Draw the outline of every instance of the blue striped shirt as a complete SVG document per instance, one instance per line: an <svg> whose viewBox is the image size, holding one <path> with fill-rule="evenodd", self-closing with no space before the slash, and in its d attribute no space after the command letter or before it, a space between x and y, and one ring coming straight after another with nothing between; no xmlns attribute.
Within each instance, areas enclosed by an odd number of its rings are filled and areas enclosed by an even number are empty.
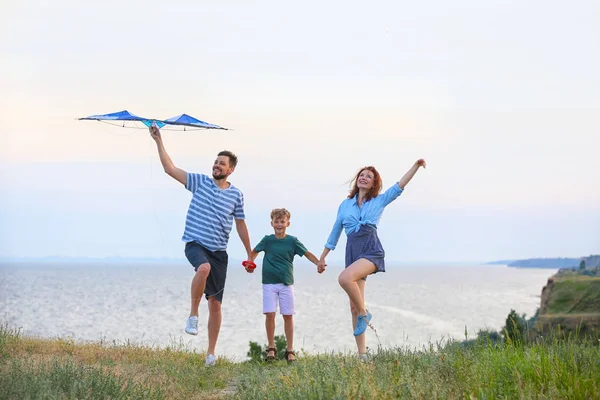
<svg viewBox="0 0 600 400"><path fill-rule="evenodd" d="M211 177L203 174L187 173L186 188L193 193L192 199L187 213L185 229L182 240L186 242L196 241L211 251L226 250L234 219L245 219L243 193L231 184L228 189L222 189L217 186Z"/></svg>
<svg viewBox="0 0 600 400"><path fill-rule="evenodd" d="M359 230L362 225L368 225L376 228L382 215L384 208L399 196L403 191L396 183L382 194L363 203L361 207L358 206L358 194L352 198L344 200L339 207L336 220L325 247L331 250L334 250L339 240L343 228L345 228L346 236Z"/></svg>

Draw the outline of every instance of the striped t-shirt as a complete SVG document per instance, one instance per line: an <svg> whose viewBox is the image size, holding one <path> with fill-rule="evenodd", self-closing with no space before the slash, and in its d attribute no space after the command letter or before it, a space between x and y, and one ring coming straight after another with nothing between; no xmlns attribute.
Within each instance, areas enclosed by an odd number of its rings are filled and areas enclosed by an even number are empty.
<svg viewBox="0 0 600 400"><path fill-rule="evenodd" d="M233 224L233 219L245 219L243 193L232 185L225 189L219 188L214 182L212 178L203 174L187 173L186 188L193 193L187 215L185 228L182 240L186 242L196 241L211 251L226 250L229 237Z"/></svg>

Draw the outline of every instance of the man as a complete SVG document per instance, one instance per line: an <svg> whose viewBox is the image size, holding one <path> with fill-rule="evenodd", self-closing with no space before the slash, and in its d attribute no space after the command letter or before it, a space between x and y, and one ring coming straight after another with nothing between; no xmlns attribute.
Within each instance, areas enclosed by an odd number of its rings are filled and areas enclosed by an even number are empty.
<svg viewBox="0 0 600 400"><path fill-rule="evenodd" d="M157 145L159 157L165 172L183 185L194 194L187 213L185 228L182 240L186 242L185 255L196 271L191 286L191 308L185 331L192 335L198 335L198 309L203 292L208 300L209 317L208 322L208 345L206 365L211 366L216 363L215 348L221 324L221 306L226 277L228 258L226 249L234 219L238 234L246 250L249 260L251 260L251 246L244 213L244 201L242 192L226 180L233 173L237 164L237 157L229 151L221 151L213 164L212 177L202 174L189 173L175 166L165 149L158 126L151 126L150 133Z"/></svg>

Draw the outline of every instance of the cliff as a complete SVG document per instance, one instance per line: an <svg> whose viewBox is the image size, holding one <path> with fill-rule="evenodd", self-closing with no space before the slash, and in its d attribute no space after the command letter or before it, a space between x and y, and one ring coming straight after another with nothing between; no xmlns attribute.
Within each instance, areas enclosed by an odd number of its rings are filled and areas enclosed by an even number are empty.
<svg viewBox="0 0 600 400"><path fill-rule="evenodd" d="M572 273L570 274L558 274L548 279L547 285L542 289L541 301L538 319L534 325L532 333L535 336L540 335L546 335L551 332L565 334L577 332L581 335L589 335L600 337L600 277Z"/></svg>

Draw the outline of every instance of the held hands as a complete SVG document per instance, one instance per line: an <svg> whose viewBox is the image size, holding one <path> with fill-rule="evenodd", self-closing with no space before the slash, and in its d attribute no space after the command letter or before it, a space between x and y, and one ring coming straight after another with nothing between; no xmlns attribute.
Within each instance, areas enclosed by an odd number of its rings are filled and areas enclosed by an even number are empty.
<svg viewBox="0 0 600 400"><path fill-rule="evenodd" d="M417 160L414 165L418 167L421 167L426 168L426 162L425 160L421 158L422 159Z"/></svg>
<svg viewBox="0 0 600 400"><path fill-rule="evenodd" d="M245 268L248 273L253 273L256 267L256 265L253 261L249 260L245 260L247 261L243 261L242 264Z"/></svg>
<svg viewBox="0 0 600 400"><path fill-rule="evenodd" d="M325 261L325 259L320 259L317 265L317 270L319 274L323 273L325 270L327 265Z"/></svg>

